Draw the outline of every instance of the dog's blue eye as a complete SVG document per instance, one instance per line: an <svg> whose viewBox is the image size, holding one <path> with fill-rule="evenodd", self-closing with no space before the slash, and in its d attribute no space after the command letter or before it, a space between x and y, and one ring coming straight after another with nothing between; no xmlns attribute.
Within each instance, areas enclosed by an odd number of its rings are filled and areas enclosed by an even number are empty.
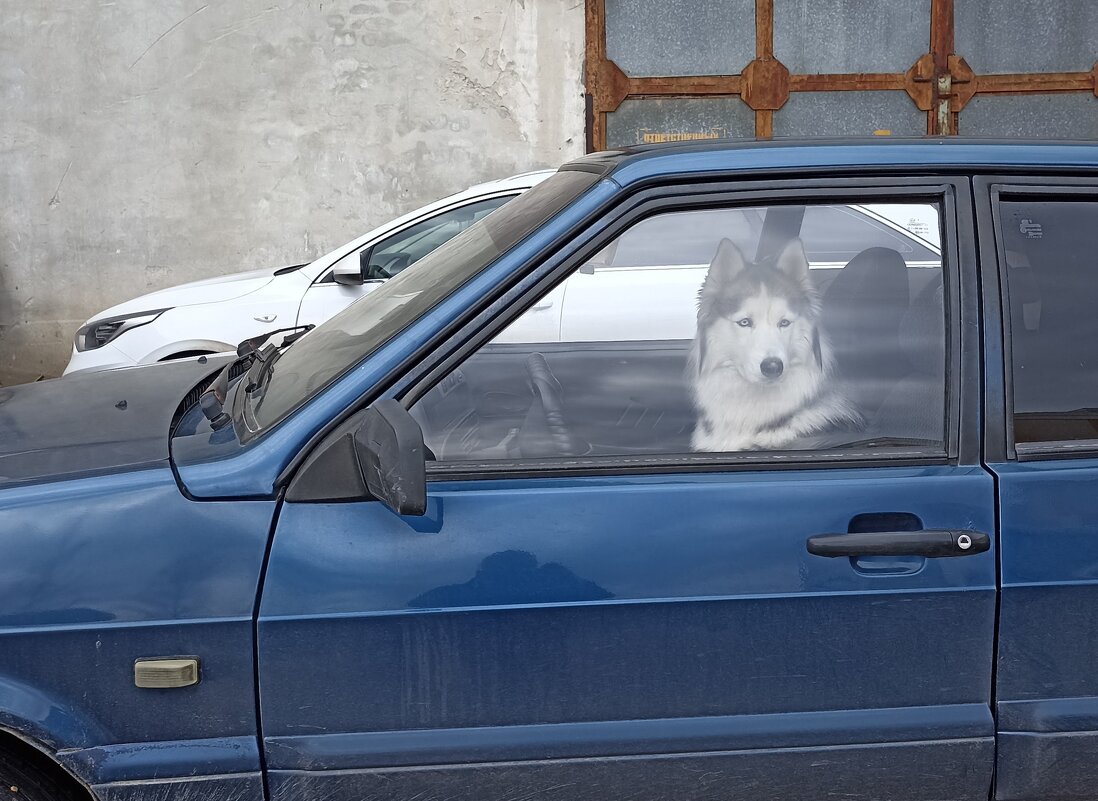
<svg viewBox="0 0 1098 801"><path fill-rule="evenodd" d="M753 321L749 318L743 318L735 322L736 324L742 327L751 327Z"/></svg>
<svg viewBox="0 0 1098 801"><path fill-rule="evenodd" d="M780 320L779 325L780 328L784 328L789 326L792 324L790 320L784 318Z"/></svg>

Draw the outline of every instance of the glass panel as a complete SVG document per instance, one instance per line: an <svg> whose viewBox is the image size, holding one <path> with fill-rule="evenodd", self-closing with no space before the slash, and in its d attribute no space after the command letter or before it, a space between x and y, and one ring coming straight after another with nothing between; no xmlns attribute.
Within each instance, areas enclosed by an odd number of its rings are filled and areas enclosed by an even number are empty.
<svg viewBox="0 0 1098 801"><path fill-rule="evenodd" d="M941 446L944 429L945 326L937 206L924 203L870 205L739 207L670 212L648 218L631 227L430 391L412 409L436 458L447 461L687 453L691 451L800 450L842 447Z"/></svg>
<svg viewBox="0 0 1098 801"><path fill-rule="evenodd" d="M640 144L731 137L754 137L754 111L736 96L713 98L632 98L625 100L617 110L607 115L607 148Z"/></svg>
<svg viewBox="0 0 1098 801"><path fill-rule="evenodd" d="M405 270L320 325L266 363L268 379L266 385L246 395L245 418L262 430L273 425L419 318L566 207L600 179L595 174L579 171L561 171L475 224L423 258L414 270Z"/></svg>
<svg viewBox="0 0 1098 801"><path fill-rule="evenodd" d="M390 278L462 232L507 201L511 195L482 201L448 211L435 217L412 226L378 244L371 250L367 278Z"/></svg>
<svg viewBox="0 0 1098 801"><path fill-rule="evenodd" d="M628 76L672 76L738 74L755 57L754 0L605 0L607 56Z"/></svg>
<svg viewBox="0 0 1098 801"><path fill-rule="evenodd" d="M955 9L955 52L961 54L976 73L1052 72L1089 71L1098 59L1098 5L1091 0L1041 0L1037 2L1018 2L1014 0L984 0L980 2L959 2Z"/></svg>
<svg viewBox="0 0 1098 801"><path fill-rule="evenodd" d="M1080 440L1098 440L1098 317L1093 313L1098 293L1095 271L1098 248L1098 202L1025 200L1000 203L1000 216L1010 308L1014 403L1014 433L1016 442Z"/></svg>
<svg viewBox="0 0 1098 801"><path fill-rule="evenodd" d="M860 72L904 72L929 49L930 0L907 0L895 3L884 3L879 0L774 0L774 55L793 73L822 74Z"/></svg>
<svg viewBox="0 0 1098 801"><path fill-rule="evenodd" d="M895 135L924 135L926 131L926 114L920 111L904 91L869 91L859 92L847 91L843 92L816 92L792 93L787 102L774 116L774 135L779 136L814 136L869 135L882 131Z"/></svg>
<svg viewBox="0 0 1098 801"><path fill-rule="evenodd" d="M384 279L394 276L467 228L473 223L500 206L514 196L505 196L481 201L448 211L398 232L374 246L371 251L366 279ZM357 269L360 263L360 250L350 252L333 264L332 270L347 269ZM324 281L332 283L333 279L330 272Z"/></svg>
<svg viewBox="0 0 1098 801"><path fill-rule="evenodd" d="M967 136L1038 137L1098 139L1098 99L1090 92L1085 93L1010 95L976 95L961 112L958 125L959 133Z"/></svg>

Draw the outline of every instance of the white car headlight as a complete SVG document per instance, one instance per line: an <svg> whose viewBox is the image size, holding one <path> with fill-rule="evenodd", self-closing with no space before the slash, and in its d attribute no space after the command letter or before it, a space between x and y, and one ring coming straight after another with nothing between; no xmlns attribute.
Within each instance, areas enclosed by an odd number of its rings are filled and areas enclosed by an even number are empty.
<svg viewBox="0 0 1098 801"><path fill-rule="evenodd" d="M121 315L90 321L78 330L75 337L75 346L77 351L82 352L99 348L116 338L126 331L152 322L169 308L126 315Z"/></svg>

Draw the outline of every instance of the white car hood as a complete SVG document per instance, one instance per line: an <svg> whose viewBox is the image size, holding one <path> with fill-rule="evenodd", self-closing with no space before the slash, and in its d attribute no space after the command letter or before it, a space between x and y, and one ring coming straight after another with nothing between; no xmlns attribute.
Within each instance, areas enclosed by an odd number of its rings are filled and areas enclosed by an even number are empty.
<svg viewBox="0 0 1098 801"><path fill-rule="evenodd" d="M91 319L99 319L124 314L233 300L262 288L274 279L276 271L287 268L268 268L238 273L178 285L146 294L104 310Z"/></svg>

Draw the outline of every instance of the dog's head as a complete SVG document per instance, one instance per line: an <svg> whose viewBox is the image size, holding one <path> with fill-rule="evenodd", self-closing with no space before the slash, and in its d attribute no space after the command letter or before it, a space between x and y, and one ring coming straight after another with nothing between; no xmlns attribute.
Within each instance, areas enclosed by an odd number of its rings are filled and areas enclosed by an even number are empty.
<svg viewBox="0 0 1098 801"><path fill-rule="evenodd" d="M710 266L699 296L698 329L698 370L733 369L746 381L761 384L777 384L798 368L808 366L821 370L823 362L817 325L819 301L809 279L809 266L801 241L797 239L790 241L772 262L754 263L746 261L736 245L727 239L723 239Z"/></svg>

